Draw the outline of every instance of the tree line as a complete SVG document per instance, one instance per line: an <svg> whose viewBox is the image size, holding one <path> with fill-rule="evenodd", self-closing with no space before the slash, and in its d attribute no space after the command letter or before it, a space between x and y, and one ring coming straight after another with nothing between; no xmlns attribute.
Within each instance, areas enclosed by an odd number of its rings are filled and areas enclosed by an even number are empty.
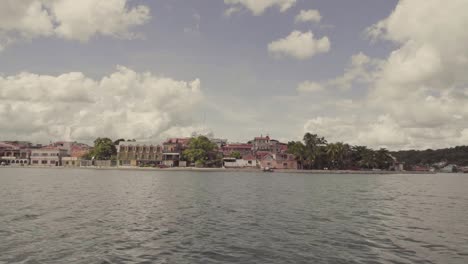
<svg viewBox="0 0 468 264"><path fill-rule="evenodd" d="M326 139L315 134L306 133L301 141L292 141L288 143L288 152L296 157L300 168L305 169L336 169L340 170L349 169L377 169L388 170L393 166L394 160L391 154L387 149L383 148L376 150L371 149L365 146L352 146L343 142L329 143Z"/></svg>

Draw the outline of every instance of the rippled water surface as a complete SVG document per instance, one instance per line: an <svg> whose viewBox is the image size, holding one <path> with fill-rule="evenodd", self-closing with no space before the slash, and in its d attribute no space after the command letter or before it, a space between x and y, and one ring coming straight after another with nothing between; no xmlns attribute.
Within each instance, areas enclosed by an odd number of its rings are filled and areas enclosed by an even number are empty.
<svg viewBox="0 0 468 264"><path fill-rule="evenodd" d="M251 263L468 263L468 174L408 175L304 175L300 174L192 172L32 169L0 168L0 263Z"/></svg>

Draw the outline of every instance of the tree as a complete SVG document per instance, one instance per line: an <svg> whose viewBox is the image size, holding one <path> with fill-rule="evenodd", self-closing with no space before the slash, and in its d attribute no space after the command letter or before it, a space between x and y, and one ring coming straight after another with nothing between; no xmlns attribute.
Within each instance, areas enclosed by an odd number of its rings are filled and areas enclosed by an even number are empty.
<svg viewBox="0 0 468 264"><path fill-rule="evenodd" d="M230 156L233 158L240 159L242 158L242 156L240 152L236 151L235 151L233 152L232 152Z"/></svg>
<svg viewBox="0 0 468 264"><path fill-rule="evenodd" d="M304 136L303 140L305 144L305 150L307 167L309 168L316 167L314 168L319 168L323 166L325 153L325 147L327 143L327 142L324 137L320 137L315 134L307 133Z"/></svg>
<svg viewBox="0 0 468 264"><path fill-rule="evenodd" d="M375 161L378 168L383 169L389 169L393 162L393 159L388 150L384 148L380 148L375 154Z"/></svg>
<svg viewBox="0 0 468 264"><path fill-rule="evenodd" d="M302 142L298 141L290 141L292 142L288 142L288 148L287 152L294 155L299 164L300 169L301 168L304 168L304 164L306 160L306 153L305 146Z"/></svg>
<svg viewBox="0 0 468 264"><path fill-rule="evenodd" d="M117 151L113 141L111 139L107 138L97 138L94 142L94 147L90 154L94 159L99 160L109 160L116 156Z"/></svg>
<svg viewBox="0 0 468 264"><path fill-rule="evenodd" d="M345 160L347 159L349 152L349 145L345 144L341 142L336 142L338 143L331 143L326 146L326 150L328 161L330 165L330 167L337 169L342 169L344 168Z"/></svg>
<svg viewBox="0 0 468 264"><path fill-rule="evenodd" d="M209 161L210 157L216 156L214 152L217 147L216 143L212 143L206 136L197 136L199 137L192 138L189 143L187 148L183 154L186 159L191 162L196 164L198 166L205 166Z"/></svg>

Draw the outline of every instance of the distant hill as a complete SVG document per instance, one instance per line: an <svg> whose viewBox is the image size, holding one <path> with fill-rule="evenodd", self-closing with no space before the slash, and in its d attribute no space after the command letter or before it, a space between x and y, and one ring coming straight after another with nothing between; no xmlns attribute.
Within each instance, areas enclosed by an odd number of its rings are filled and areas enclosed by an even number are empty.
<svg viewBox="0 0 468 264"><path fill-rule="evenodd" d="M431 165L436 163L445 161L449 164L454 164L460 166L468 166L468 146L458 146L453 148L440 149L436 150L429 149L425 150L413 150L392 152L391 154L396 157L398 161L403 162L408 166L415 165Z"/></svg>

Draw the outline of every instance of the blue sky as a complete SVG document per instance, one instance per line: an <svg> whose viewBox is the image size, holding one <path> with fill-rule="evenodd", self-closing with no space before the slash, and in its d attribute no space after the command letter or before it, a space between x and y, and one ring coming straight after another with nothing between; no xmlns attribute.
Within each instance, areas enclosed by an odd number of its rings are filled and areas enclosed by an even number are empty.
<svg viewBox="0 0 468 264"><path fill-rule="evenodd" d="M453 34L441 36L450 44L467 35L454 27L467 21L463 14L435 16L434 21L446 25L446 29L432 25L435 30L426 34L427 18L443 1L430 0L427 8L417 8L417 4L409 1L383 0L340 1L336 0L228 0L224 1L192 0L113 0L109 1L27 0L20 4L9 0L1 4L0 33L0 99L3 103L2 122L6 122L29 101L33 110L24 113L34 116L34 129L26 129L28 120L19 121L0 135L4 140L18 135L21 139L43 141L65 139L89 141L94 133L98 136L107 132L113 137L133 136L142 140L157 140L174 135L186 136L192 131L207 132L236 141L243 141L261 133L282 139L298 139L307 131L321 134L332 140L389 148L436 147L460 144L458 138L468 136L465 123L465 112L448 109L455 91L463 93L466 82L460 75L451 76L446 83L435 83L429 80L438 78L452 67L464 68L465 64L440 63L429 69L421 69L413 74L414 67L407 71L408 81L392 80L397 71L424 59L438 58L442 55L458 57L467 51L461 47L458 54L448 54L436 36L443 30ZM92 102L87 105L62 96L61 91L76 95L73 90L88 82L93 82L83 96ZM329 47L298 58L303 47L312 46L321 38L328 38ZM297 22L295 18L301 11L316 10L321 14L321 21ZM19 92L27 86L34 93L43 92L34 98L9 96L14 88ZM401 100L390 91L400 90L403 94L410 89L412 98ZM105 86L106 80L118 79L124 87L114 88ZM456 0L447 9L454 12L464 6L464 1ZM51 102L45 103L37 98L49 94L60 94ZM56 111L75 111L64 118L50 117ZM269 49L270 44L283 40L281 51ZM413 103L420 99L429 109L415 109ZM295 30L301 37L293 45L291 36ZM194 80L200 80L200 91L191 86ZM125 112L116 106L126 99ZM160 104L167 95L170 108ZM236 11L227 16L226 11L233 6ZM437 94L432 104L427 103L432 94ZM438 59L426 61L429 68ZM82 73L77 77L69 77L74 72ZM49 76L52 84L40 76ZM310 31L314 35L311 39L305 34ZM125 67L124 75L117 65ZM90 117L98 111L105 114ZM167 78L173 84L164 84Z"/></svg>

